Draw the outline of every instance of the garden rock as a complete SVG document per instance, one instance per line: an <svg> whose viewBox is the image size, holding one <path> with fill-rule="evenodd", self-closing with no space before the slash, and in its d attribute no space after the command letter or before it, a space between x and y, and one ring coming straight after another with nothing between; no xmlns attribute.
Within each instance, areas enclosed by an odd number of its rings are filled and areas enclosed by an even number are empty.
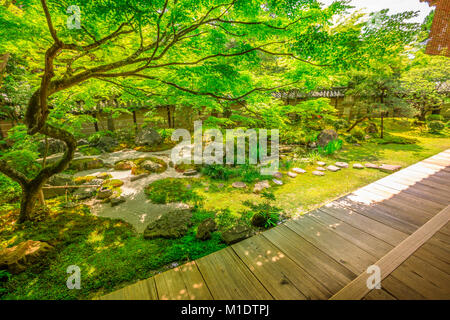
<svg viewBox="0 0 450 320"><path fill-rule="evenodd" d="M47 138L48 147L47 152L47 156L59 153L65 152L66 146L64 142L60 140L56 139L49 138L48 140ZM45 140L41 140L38 146L38 150L41 156L44 156L45 152L46 146Z"/></svg>
<svg viewBox="0 0 450 320"><path fill-rule="evenodd" d="M97 195L97 199L106 199L112 196L113 192L111 189L106 188L102 187L98 192Z"/></svg>
<svg viewBox="0 0 450 320"><path fill-rule="evenodd" d="M79 188L74 192L73 196L75 200L84 200L90 198L94 196L96 192L96 188Z"/></svg>
<svg viewBox="0 0 450 320"><path fill-rule="evenodd" d="M341 169L338 167L333 165L329 165L326 169L330 171L335 172L339 171Z"/></svg>
<svg viewBox="0 0 450 320"><path fill-rule="evenodd" d="M202 240L206 240L211 238L211 233L217 229L217 227L216 223L213 218L208 218L201 222L197 228L196 238Z"/></svg>
<svg viewBox="0 0 450 320"><path fill-rule="evenodd" d="M116 139L112 137L108 136L103 136L101 137L100 137L95 145L97 148L103 151L108 152L110 152L119 145Z"/></svg>
<svg viewBox="0 0 450 320"><path fill-rule="evenodd" d="M326 163L322 161L319 161L318 160L317 165L321 166L325 166L326 164Z"/></svg>
<svg viewBox="0 0 450 320"><path fill-rule="evenodd" d="M162 168L162 165L153 161L149 160L144 160L140 165L141 168L150 172L155 172L161 168Z"/></svg>
<svg viewBox="0 0 450 320"><path fill-rule="evenodd" d="M271 180L276 184L279 185L283 185L283 182L280 180L275 179Z"/></svg>
<svg viewBox="0 0 450 320"><path fill-rule="evenodd" d="M296 173L301 174L306 173L306 170L299 168L293 168L292 171Z"/></svg>
<svg viewBox="0 0 450 320"><path fill-rule="evenodd" d="M386 172L395 172L401 169L402 167L398 165L394 165L383 164L377 168L379 169Z"/></svg>
<svg viewBox="0 0 450 320"><path fill-rule="evenodd" d="M81 159L76 159L71 162L69 166L69 170L70 169L78 171L82 171L96 169L104 167L104 163L101 159L95 158L79 158Z"/></svg>
<svg viewBox="0 0 450 320"><path fill-rule="evenodd" d="M348 168L349 166L349 164L345 162L337 162L334 164L338 167L343 168Z"/></svg>
<svg viewBox="0 0 450 320"><path fill-rule="evenodd" d="M50 252L55 248L47 243L38 241L27 240L13 247L0 250L0 269L5 269L9 272L13 274L17 274L23 272L30 266L38 263Z"/></svg>
<svg viewBox="0 0 450 320"><path fill-rule="evenodd" d="M273 175L274 178L277 179L282 179L283 174L280 172L275 172Z"/></svg>
<svg viewBox="0 0 450 320"><path fill-rule="evenodd" d="M130 170L134 167L136 166L134 162L130 161L120 161L114 165L114 169L117 170L121 171L122 170Z"/></svg>
<svg viewBox="0 0 450 320"><path fill-rule="evenodd" d="M224 242L230 245L236 243L249 237L253 235L253 231L248 227L244 225L238 225L236 226L231 228L222 233L222 238Z"/></svg>
<svg viewBox="0 0 450 320"><path fill-rule="evenodd" d="M237 188L246 188L246 184L243 182L233 182L232 185L232 187Z"/></svg>
<svg viewBox="0 0 450 320"><path fill-rule="evenodd" d="M319 134L317 139L317 143L319 146L324 147L330 142L337 139L338 137L338 135L335 130L329 129L325 129Z"/></svg>
<svg viewBox="0 0 450 320"><path fill-rule="evenodd" d="M126 199L124 197L120 196L118 197L111 198L110 202L112 207L114 207L122 203L126 202Z"/></svg>
<svg viewBox="0 0 450 320"><path fill-rule="evenodd" d="M47 184L51 186L56 186L73 185L74 183L73 177L71 175L63 174L56 174L48 179ZM49 189L45 188L46 189L42 189L44 194L45 199L46 198L51 198L63 195L66 193L66 190L71 193L75 190L71 188L66 189L62 188L53 189Z"/></svg>
<svg viewBox="0 0 450 320"><path fill-rule="evenodd" d="M112 178L111 174L110 174L106 172L103 172L96 175L96 176L98 179L105 180Z"/></svg>
<svg viewBox="0 0 450 320"><path fill-rule="evenodd" d="M292 172L288 172L287 175L292 178L296 178L297 177L297 173Z"/></svg>
<svg viewBox="0 0 450 320"><path fill-rule="evenodd" d="M316 170L319 171L326 171L326 169L322 167L317 167Z"/></svg>
<svg viewBox="0 0 450 320"><path fill-rule="evenodd" d="M147 227L144 232L144 239L165 238L179 238L185 235L192 224L191 220L192 214L190 209L179 210L171 211L163 215L158 219L150 223Z"/></svg>
<svg viewBox="0 0 450 320"><path fill-rule="evenodd" d="M159 133L155 130L149 127L145 127L140 130L137 135L135 139L135 141L136 145L141 146L147 145L148 146L152 146L160 144L162 142L162 138Z"/></svg>
<svg viewBox="0 0 450 320"><path fill-rule="evenodd" d="M258 227L264 227L267 221L267 220L266 216L259 212L257 212L252 216L251 221L252 225Z"/></svg>
<svg viewBox="0 0 450 320"><path fill-rule="evenodd" d="M365 167L368 168L378 169L379 167L378 165L371 163L367 163L366 162Z"/></svg>
<svg viewBox="0 0 450 320"><path fill-rule="evenodd" d="M376 124L372 122L370 122L365 129L365 132L369 134L376 134L378 133L378 129Z"/></svg>
<svg viewBox="0 0 450 320"><path fill-rule="evenodd" d="M77 141L77 145L78 147L82 146L89 145L89 142L85 139L81 139Z"/></svg>
<svg viewBox="0 0 450 320"><path fill-rule="evenodd" d="M324 176L324 173L321 171L313 171L312 174L318 176Z"/></svg>
<svg viewBox="0 0 450 320"><path fill-rule="evenodd" d="M264 181L257 182L254 186L253 192L255 193L259 193L263 191L265 189L270 188L270 185L268 180L262 180Z"/></svg>
<svg viewBox="0 0 450 320"><path fill-rule="evenodd" d="M364 169L364 166L362 164L356 163L355 165L354 163L352 167L356 169Z"/></svg>

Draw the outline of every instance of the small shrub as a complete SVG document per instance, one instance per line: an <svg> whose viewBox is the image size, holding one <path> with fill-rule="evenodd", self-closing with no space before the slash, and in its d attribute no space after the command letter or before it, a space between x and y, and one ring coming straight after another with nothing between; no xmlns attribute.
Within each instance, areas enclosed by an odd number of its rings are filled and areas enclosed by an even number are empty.
<svg viewBox="0 0 450 320"><path fill-rule="evenodd" d="M276 200L274 194L269 192L265 192L261 195L267 200L262 203L256 203L249 201L242 202L244 205L250 208L250 211L245 215L253 219L254 216L257 216L264 221L264 228L268 228L271 227L276 226L280 219L280 214L282 211L282 209L274 206L269 202Z"/></svg>
<svg viewBox="0 0 450 320"><path fill-rule="evenodd" d="M427 122L436 121L443 121L444 119L442 115L436 114L431 114L427 116L426 119Z"/></svg>
<svg viewBox="0 0 450 320"><path fill-rule="evenodd" d="M434 134L439 134L445 127L444 123L441 121L429 121L427 125L430 132Z"/></svg>
<svg viewBox="0 0 450 320"><path fill-rule="evenodd" d="M337 120L333 122L333 127L334 127L336 131L346 128L348 126L348 122L344 119L337 119Z"/></svg>
<svg viewBox="0 0 450 320"><path fill-rule="evenodd" d="M359 141L363 141L365 136L365 134L363 130L359 128L355 128L352 133L352 135L355 139Z"/></svg>
<svg viewBox="0 0 450 320"><path fill-rule="evenodd" d="M18 201L21 195L21 189L20 185L2 174L0 174L0 203L8 203L16 201Z"/></svg>
<svg viewBox="0 0 450 320"><path fill-rule="evenodd" d="M338 151L342 148L343 141L340 139L336 139L331 141L323 148L319 146L318 147L318 151L320 154L329 155L333 154Z"/></svg>
<svg viewBox="0 0 450 320"><path fill-rule="evenodd" d="M212 164L214 165L209 165L202 168L202 173L207 176L208 176L213 179L220 180L228 180L233 174L233 170L230 168L222 165Z"/></svg>

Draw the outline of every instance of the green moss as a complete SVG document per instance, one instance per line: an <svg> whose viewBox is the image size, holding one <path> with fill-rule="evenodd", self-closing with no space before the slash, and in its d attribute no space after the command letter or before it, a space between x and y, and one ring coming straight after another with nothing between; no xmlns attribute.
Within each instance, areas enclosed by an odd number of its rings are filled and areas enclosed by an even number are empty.
<svg viewBox="0 0 450 320"><path fill-rule="evenodd" d="M163 142L163 143L153 146L139 146L134 148L134 150L144 152L156 152L165 151L173 148L176 144L175 142Z"/></svg>
<svg viewBox="0 0 450 320"><path fill-rule="evenodd" d="M134 175L137 175L145 173L159 173L164 172L167 168L167 163L164 161L158 158L152 157L145 157L147 158L142 158L131 160L136 166L131 169L131 173ZM158 169L154 171L150 171L145 169L141 167L141 164L147 160L149 160L153 162L157 163L161 165Z"/></svg>
<svg viewBox="0 0 450 320"><path fill-rule="evenodd" d="M99 155L102 153L98 148L87 145L83 145L83 146L78 147L78 151L82 153L84 155L88 156L95 155Z"/></svg>
<svg viewBox="0 0 450 320"><path fill-rule="evenodd" d="M102 187L105 187L111 189L119 187L120 187L125 183L122 180L118 179L109 179L107 180L106 180L102 183Z"/></svg>
<svg viewBox="0 0 450 320"><path fill-rule="evenodd" d="M153 182L144 190L147 195L152 202L160 204L164 204L174 202L188 202L197 204L201 202L201 198L199 197L197 193L192 190L192 185L190 185L188 180L184 179L167 178Z"/></svg>
<svg viewBox="0 0 450 320"><path fill-rule="evenodd" d="M69 170L82 171L87 170L96 169L104 167L104 164L102 160L97 158L85 158L87 159L82 159L72 160L69 166Z"/></svg>
<svg viewBox="0 0 450 320"><path fill-rule="evenodd" d="M77 184L83 184L91 181L97 178L94 176L81 176L83 177L78 177L74 178L74 182Z"/></svg>

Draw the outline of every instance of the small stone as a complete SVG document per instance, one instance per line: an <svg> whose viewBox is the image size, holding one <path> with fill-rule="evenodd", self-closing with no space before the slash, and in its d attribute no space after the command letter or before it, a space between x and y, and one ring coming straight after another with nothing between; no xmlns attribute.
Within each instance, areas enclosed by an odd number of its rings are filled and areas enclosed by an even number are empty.
<svg viewBox="0 0 450 320"><path fill-rule="evenodd" d="M274 178L277 179L281 179L283 175L281 172L275 172L273 175Z"/></svg>
<svg viewBox="0 0 450 320"><path fill-rule="evenodd" d="M343 168L348 168L349 166L349 164L345 162L337 162L334 164L338 167Z"/></svg>
<svg viewBox="0 0 450 320"><path fill-rule="evenodd" d="M324 176L324 173L321 171L313 171L312 174L318 176Z"/></svg>
<svg viewBox="0 0 450 320"><path fill-rule="evenodd" d="M237 188L245 188L248 186L243 182L234 182L233 184L232 182L232 187Z"/></svg>
<svg viewBox="0 0 450 320"><path fill-rule="evenodd" d="M296 178L297 177L297 173L292 172L288 172L287 175L292 178Z"/></svg>
<svg viewBox="0 0 450 320"><path fill-rule="evenodd" d="M293 168L292 171L296 173L301 174L306 173L306 170L299 168Z"/></svg>
<svg viewBox="0 0 450 320"><path fill-rule="evenodd" d="M271 180L276 184L279 185L283 185L283 182L280 180L275 179Z"/></svg>
<svg viewBox="0 0 450 320"><path fill-rule="evenodd" d="M94 196L96 191L96 188L78 188L73 195L74 199L77 200L84 200L90 198Z"/></svg>
<svg viewBox="0 0 450 320"><path fill-rule="evenodd" d="M215 231L217 228L216 222L212 218L208 218L201 222L197 228L196 238L197 238L201 240L206 240L211 238L211 232Z"/></svg>
<svg viewBox="0 0 450 320"><path fill-rule="evenodd" d="M326 164L326 163L322 161L319 161L318 160L317 165L321 166L325 166Z"/></svg>
<svg viewBox="0 0 450 320"><path fill-rule="evenodd" d="M379 169L386 172L395 172L401 169L402 167L398 165L394 165L382 164L383 165L379 166Z"/></svg>
<svg viewBox="0 0 450 320"><path fill-rule="evenodd" d="M127 200L124 197L120 196L119 197L113 198L111 198L110 202L112 207L113 207L125 202Z"/></svg>
<svg viewBox="0 0 450 320"><path fill-rule="evenodd" d="M340 170L340 168L336 166L332 165L329 165L327 168L327 170L334 172L336 172Z"/></svg>
<svg viewBox="0 0 450 320"><path fill-rule="evenodd" d="M257 182L254 186L253 192L255 193L259 193L265 189L270 188L270 185L268 180L262 180L264 181Z"/></svg>
<svg viewBox="0 0 450 320"><path fill-rule="evenodd" d="M188 170L183 173L184 176L193 176L197 174L198 173L197 170L191 169L192 170Z"/></svg>
<svg viewBox="0 0 450 320"><path fill-rule="evenodd" d="M258 227L264 227L267 221L267 217L261 213L259 211L252 216L251 221L252 225Z"/></svg>
<svg viewBox="0 0 450 320"><path fill-rule="evenodd" d="M130 161L121 161L117 163L116 163L114 167L115 170L130 170L134 167L136 166L134 162Z"/></svg>
<svg viewBox="0 0 450 320"><path fill-rule="evenodd" d="M189 229L192 224L191 220L192 214L190 209L178 209L166 213L156 220L150 223L145 230L143 235L145 239L164 238L179 238L185 235Z"/></svg>
<svg viewBox="0 0 450 320"><path fill-rule="evenodd" d="M365 167L368 168L378 169L379 167L378 165L371 163L367 163L366 162Z"/></svg>
<svg viewBox="0 0 450 320"><path fill-rule="evenodd" d="M326 169L322 167L317 167L316 170L319 171L326 171Z"/></svg>
<svg viewBox="0 0 450 320"><path fill-rule="evenodd" d="M354 163L352 167L355 169L364 169L364 166L362 164L356 163L355 165Z"/></svg>

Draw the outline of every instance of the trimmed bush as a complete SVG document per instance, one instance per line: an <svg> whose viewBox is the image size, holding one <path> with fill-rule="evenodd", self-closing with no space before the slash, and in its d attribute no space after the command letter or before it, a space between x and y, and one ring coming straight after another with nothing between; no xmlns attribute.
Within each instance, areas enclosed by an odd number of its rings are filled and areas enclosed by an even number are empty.
<svg viewBox="0 0 450 320"><path fill-rule="evenodd" d="M431 133L436 134L440 133L445 127L444 123L441 121L429 121L427 125Z"/></svg>

